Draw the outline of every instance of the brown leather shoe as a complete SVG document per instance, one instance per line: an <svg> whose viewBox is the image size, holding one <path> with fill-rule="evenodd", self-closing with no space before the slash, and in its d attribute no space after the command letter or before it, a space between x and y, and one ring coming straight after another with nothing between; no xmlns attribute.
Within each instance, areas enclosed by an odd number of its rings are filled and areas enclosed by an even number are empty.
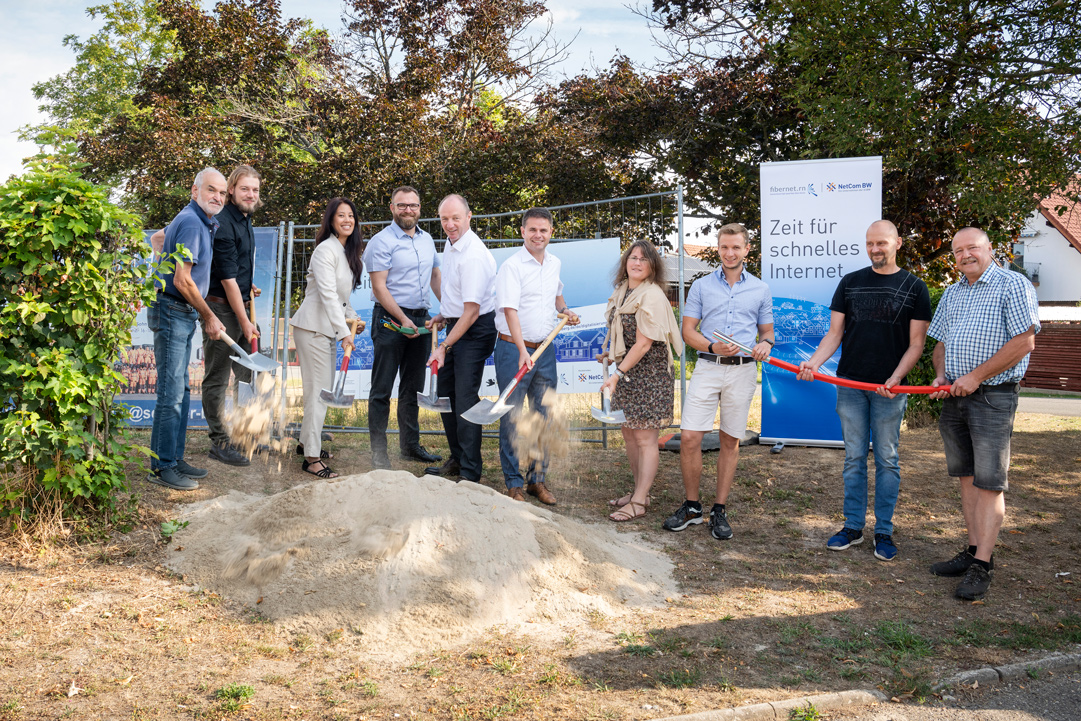
<svg viewBox="0 0 1081 721"><path fill-rule="evenodd" d="M536 482L528 485L526 493L535 497L542 503L548 505L556 505L556 499L552 493L548 490L543 482Z"/></svg>
<svg viewBox="0 0 1081 721"><path fill-rule="evenodd" d="M508 489L507 494L512 500L519 501L525 501L522 487L515 487Z"/></svg>

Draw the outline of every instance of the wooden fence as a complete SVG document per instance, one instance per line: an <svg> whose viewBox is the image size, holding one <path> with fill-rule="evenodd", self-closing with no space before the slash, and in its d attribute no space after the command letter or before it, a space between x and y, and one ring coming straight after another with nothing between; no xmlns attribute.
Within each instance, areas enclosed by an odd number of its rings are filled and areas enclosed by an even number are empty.
<svg viewBox="0 0 1081 721"><path fill-rule="evenodd" d="M1022 383L1023 387L1046 389L1081 391L1081 323L1043 323L1041 330L1035 337L1035 348L1031 355L1030 363Z"/></svg>

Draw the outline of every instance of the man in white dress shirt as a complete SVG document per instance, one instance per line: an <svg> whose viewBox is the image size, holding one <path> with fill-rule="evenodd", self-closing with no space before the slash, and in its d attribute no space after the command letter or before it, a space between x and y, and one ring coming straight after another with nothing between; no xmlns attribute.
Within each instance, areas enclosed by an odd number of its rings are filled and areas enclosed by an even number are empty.
<svg viewBox="0 0 1081 721"><path fill-rule="evenodd" d="M430 358L438 363L438 395L450 398L451 412L441 414L450 449L450 456L441 466L426 468L426 473L479 483L482 473L481 444L483 428L462 418L460 414L479 402L479 393L485 361L492 354L497 334L494 322L496 263L491 253L470 227L471 214L467 201L461 195L447 195L440 203L438 211L442 227L447 237L442 259L440 313L424 325L435 330L446 323L447 333Z"/></svg>
<svg viewBox="0 0 1081 721"><path fill-rule="evenodd" d="M543 413L542 399L546 390L557 385L556 347L549 345L534 364L530 355L556 327L556 313L567 313L569 326L580 323L578 316L569 310L563 296L563 285L560 279L560 259L545 252L553 233L552 215L544 208L532 208L524 213L521 229L524 245L499 268L496 281L496 327L498 334L495 349L495 367L500 390L505 389L522 366L529 368L507 401L519 410L527 396L531 408ZM546 505L554 505L557 501L545 484L547 458L539 464L531 460L524 479L514 445L515 420L510 413L500 418L500 459L508 494L514 500L524 501L523 489Z"/></svg>

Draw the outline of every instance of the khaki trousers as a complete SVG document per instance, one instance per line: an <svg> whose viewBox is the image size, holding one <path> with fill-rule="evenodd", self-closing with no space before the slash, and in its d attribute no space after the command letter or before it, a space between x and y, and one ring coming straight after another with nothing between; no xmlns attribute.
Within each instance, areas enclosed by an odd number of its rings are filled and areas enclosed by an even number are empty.
<svg viewBox="0 0 1081 721"><path fill-rule="evenodd" d="M333 338L301 328L294 328L293 333L301 372L303 392L303 420L301 426L299 439L304 448L304 456L319 458L321 450L321 438L327 407L320 399L320 393L323 388L330 389L332 386L336 362L336 342Z"/></svg>

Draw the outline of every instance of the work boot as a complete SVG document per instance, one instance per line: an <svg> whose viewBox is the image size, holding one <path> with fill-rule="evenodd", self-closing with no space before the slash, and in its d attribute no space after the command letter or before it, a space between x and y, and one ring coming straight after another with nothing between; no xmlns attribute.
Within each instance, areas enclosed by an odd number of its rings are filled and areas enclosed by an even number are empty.
<svg viewBox="0 0 1081 721"><path fill-rule="evenodd" d="M556 505L557 502L555 496L548 490L543 482L536 482L528 485L526 492L530 495L535 497L542 503L546 505Z"/></svg>

